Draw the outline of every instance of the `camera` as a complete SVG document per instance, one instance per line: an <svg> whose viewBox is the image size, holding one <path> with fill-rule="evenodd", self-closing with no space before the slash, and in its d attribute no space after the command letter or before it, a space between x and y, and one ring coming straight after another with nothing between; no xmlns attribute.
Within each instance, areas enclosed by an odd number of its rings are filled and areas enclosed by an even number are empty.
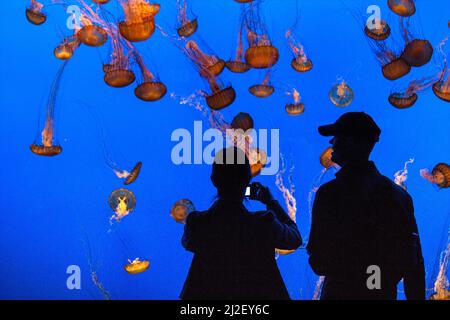
<svg viewBox="0 0 450 320"><path fill-rule="evenodd" d="M246 188L245 194L245 198L246 197L253 200L256 199L258 191L259 191L259 186L257 184L253 183Z"/></svg>

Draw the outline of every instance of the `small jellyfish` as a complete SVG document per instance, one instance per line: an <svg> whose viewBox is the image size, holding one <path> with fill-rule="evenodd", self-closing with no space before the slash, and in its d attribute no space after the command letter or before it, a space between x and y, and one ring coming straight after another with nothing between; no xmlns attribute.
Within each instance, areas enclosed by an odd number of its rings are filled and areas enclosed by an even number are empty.
<svg viewBox="0 0 450 320"><path fill-rule="evenodd" d="M251 176L254 177L260 174L261 172L267 164L267 156L266 152L258 148L251 148L248 153L247 156L249 160L251 172Z"/></svg>
<svg viewBox="0 0 450 320"><path fill-rule="evenodd" d="M90 24L83 27L77 32L77 36L80 41L84 44L88 46L95 47L99 47L103 45L107 40L108 36L107 32L102 28L99 26Z"/></svg>
<svg viewBox="0 0 450 320"><path fill-rule="evenodd" d="M426 169L422 169L419 174L425 179L431 183L436 185L440 188L449 188L450 186L450 165L449 165L445 163L438 163L433 169L431 173Z"/></svg>
<svg viewBox="0 0 450 320"><path fill-rule="evenodd" d="M404 61L411 66L416 67L420 67L426 64L431 60L434 50L432 44L428 40L424 40L414 39L407 44L401 56Z"/></svg>
<svg viewBox="0 0 450 320"><path fill-rule="evenodd" d="M141 71L142 76L142 80L140 80L140 84L135 88L135 95L140 99L147 102L152 102L157 101L163 98L167 92L167 89L164 83L160 82L150 71L145 65L141 56L137 50L133 49L133 53L136 61Z"/></svg>
<svg viewBox="0 0 450 320"><path fill-rule="evenodd" d="M139 161L131 171L124 181L125 186L126 185L129 185L136 181L140 173L140 171L142 167L142 162Z"/></svg>
<svg viewBox="0 0 450 320"><path fill-rule="evenodd" d="M106 4L111 0L91 0L95 3L100 4Z"/></svg>
<svg viewBox="0 0 450 320"><path fill-rule="evenodd" d="M177 16L179 25L177 29L177 32L180 37L184 37L187 38L191 36L197 31L198 27L198 22L197 18L192 18L191 20L188 16L187 9L187 0L177 0L177 4L178 14Z"/></svg>
<svg viewBox="0 0 450 320"><path fill-rule="evenodd" d="M293 60L291 61L291 65L294 70L301 73L310 71L312 69L313 65L312 61L308 58L304 50L304 46L297 42L292 33L292 28L286 32L285 36L287 40L289 46L294 56Z"/></svg>
<svg viewBox="0 0 450 320"><path fill-rule="evenodd" d="M196 210L194 204L188 199L182 199L178 201L172 206L170 213L170 215L177 223L184 224L186 223L187 216L191 213Z"/></svg>
<svg viewBox="0 0 450 320"><path fill-rule="evenodd" d="M233 119L231 123L231 128L236 130L237 129L241 129L245 132L246 131L254 128L254 122L250 114L243 112L239 112Z"/></svg>
<svg viewBox="0 0 450 320"><path fill-rule="evenodd" d="M250 70L251 66L245 62L244 55L244 43L243 39L244 19L244 8L243 10L242 17L241 17L239 30L238 33L238 38L236 52L234 59L230 60L226 62L226 66L231 72L236 73L244 73Z"/></svg>
<svg viewBox="0 0 450 320"><path fill-rule="evenodd" d="M450 77L448 76L450 69L446 69L442 74L441 78L438 81L433 84L432 88L435 95L442 100L448 102L450 102Z"/></svg>
<svg viewBox="0 0 450 320"><path fill-rule="evenodd" d="M39 2L35 0L30 0L30 4L29 5L26 9L26 17L29 22L35 25L41 25L46 22L47 18L46 14L42 11L44 6L44 5Z"/></svg>
<svg viewBox="0 0 450 320"><path fill-rule="evenodd" d="M364 29L365 34L370 38L376 41L383 41L387 39L391 34L391 29L388 23L384 20L379 20L379 21L378 25L375 20L375 24L368 26L367 23Z"/></svg>
<svg viewBox="0 0 450 320"><path fill-rule="evenodd" d="M142 260L142 261L138 258L137 258L133 260L134 261L128 260L129 263L124 267L125 271L129 274L138 274L143 273L149 268L150 262L147 260Z"/></svg>
<svg viewBox="0 0 450 320"><path fill-rule="evenodd" d="M288 103L285 105L285 109L288 114L292 116L295 116L303 114L305 110L305 106L304 105L300 100L301 99L300 94L294 87L291 92L289 90L286 94L293 97L294 101L294 103Z"/></svg>
<svg viewBox="0 0 450 320"><path fill-rule="evenodd" d="M329 93L329 97L331 101L335 106L342 107L346 107L350 105L353 101L354 97L354 93L352 89L346 84L345 80L342 80L341 82L334 85L331 89Z"/></svg>
<svg viewBox="0 0 450 320"><path fill-rule="evenodd" d="M223 109L227 107L233 103L236 97L236 93L233 87L229 86L224 88L221 84L218 83L216 78L210 78L209 83L213 94L202 93L205 97L207 105L213 110L217 111Z"/></svg>
<svg viewBox="0 0 450 320"><path fill-rule="evenodd" d="M391 93L388 98L388 100L390 104L398 109L406 109L413 106L417 101L419 96L415 93Z"/></svg>
<svg viewBox="0 0 450 320"><path fill-rule="evenodd" d="M56 156L62 152L62 147L58 143L55 133L55 112L56 100L59 88L63 73L67 64L67 59L60 67L56 76L52 84L49 97L47 102L44 122L45 122L44 128L40 132L40 137L36 139L34 143L30 145L30 149L34 154L42 156ZM36 141L40 140L40 142Z"/></svg>
<svg viewBox="0 0 450 320"><path fill-rule="evenodd" d="M414 163L414 159L409 159L411 160L406 161L402 170L397 171L394 175L394 183L401 187L405 190L407 190L407 187L406 182L408 178L408 165Z"/></svg>
<svg viewBox="0 0 450 320"><path fill-rule="evenodd" d="M256 69L263 69L272 67L279 61L279 52L277 48L273 46L268 34L267 29L260 16L260 4L259 0L256 4L252 3L246 13L245 22L246 20L247 36L249 46L245 53L245 59L247 64Z"/></svg>
<svg viewBox="0 0 450 320"><path fill-rule="evenodd" d="M120 3L124 11L125 19L119 22L119 30L121 35L127 40L131 42L138 42L147 40L152 36L155 30L155 22L154 18L160 9L160 4L150 4L148 0L119 0Z"/></svg>
<svg viewBox="0 0 450 320"><path fill-rule="evenodd" d="M103 65L104 78L105 83L112 87L117 88L125 87L129 85L135 81L135 74L131 69L131 65L129 57L125 54L123 45L117 36L112 39L112 50L113 50L110 62L107 64Z"/></svg>
<svg viewBox="0 0 450 320"><path fill-rule="evenodd" d="M66 38L65 38L62 43L57 46L54 50L54 56L59 59L62 60L66 60L71 59L73 55L75 50L79 47L80 43L80 42L76 36L70 36Z"/></svg>
<svg viewBox="0 0 450 320"><path fill-rule="evenodd" d="M414 0L388 0L388 6L393 12L402 17L408 17L412 16L416 12L416 8L414 2Z"/></svg>
<svg viewBox="0 0 450 320"><path fill-rule="evenodd" d="M113 191L110 195L108 201L111 208L115 213L110 219L110 223L112 223L114 219L116 222L120 222L124 217L128 215L134 210L136 203L136 199L133 193L129 190L124 188L120 188Z"/></svg>
<svg viewBox="0 0 450 320"><path fill-rule="evenodd" d="M191 40L187 42L185 48L185 52L190 59L190 60L194 62L199 70L201 76L207 79L211 77L215 77L221 74L225 67L225 61L219 58L213 54L207 54L202 51L199 47L197 43Z"/></svg>
<svg viewBox="0 0 450 320"><path fill-rule="evenodd" d="M320 159L320 164L327 170L331 168L338 168L338 165L332 161L332 155L333 151L332 147L328 147L328 148L324 150L320 156L319 161Z"/></svg>
<svg viewBox="0 0 450 320"><path fill-rule="evenodd" d="M249 92L256 97L261 98L266 98L270 96L274 93L275 89L270 83L271 71L269 70L266 75L262 83L254 85L249 88Z"/></svg>

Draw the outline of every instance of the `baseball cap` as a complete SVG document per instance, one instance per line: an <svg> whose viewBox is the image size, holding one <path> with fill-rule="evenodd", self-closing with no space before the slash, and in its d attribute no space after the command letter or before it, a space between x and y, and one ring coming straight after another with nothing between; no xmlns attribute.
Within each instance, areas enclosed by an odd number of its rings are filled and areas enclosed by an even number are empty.
<svg viewBox="0 0 450 320"><path fill-rule="evenodd" d="M322 136L342 136L361 137L373 139L376 141L379 141L379 137L381 133L381 130L375 122L371 116L363 112L349 112L344 114L337 119L335 123L321 126L317 129Z"/></svg>

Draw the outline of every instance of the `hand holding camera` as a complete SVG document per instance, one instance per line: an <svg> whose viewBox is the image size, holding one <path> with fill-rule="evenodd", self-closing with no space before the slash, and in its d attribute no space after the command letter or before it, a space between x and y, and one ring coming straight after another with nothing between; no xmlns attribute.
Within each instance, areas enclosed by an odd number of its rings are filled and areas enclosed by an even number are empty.
<svg viewBox="0 0 450 320"><path fill-rule="evenodd" d="M267 204L271 201L275 199L274 198L270 191L268 187L263 186L262 184L258 182L253 182L255 183L250 184L246 191L246 195L249 199L259 201L263 203L263 204Z"/></svg>

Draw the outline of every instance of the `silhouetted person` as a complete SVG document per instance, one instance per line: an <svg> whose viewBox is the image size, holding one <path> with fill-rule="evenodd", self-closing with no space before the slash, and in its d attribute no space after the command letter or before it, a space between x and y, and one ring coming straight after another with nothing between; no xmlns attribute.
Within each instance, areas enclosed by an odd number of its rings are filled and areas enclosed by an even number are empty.
<svg viewBox="0 0 450 320"><path fill-rule="evenodd" d="M330 142L333 148L332 161L342 167L335 179L325 184L318 190L314 204L311 231L307 249L310 256L309 261L314 272L325 277L320 299L397 299L397 285L403 277L407 299L425 299L425 278L424 265L417 225L414 215L413 203L409 194L386 177L380 174L375 165L369 158L374 146L378 142L381 131L371 117L364 113L354 112L344 114L333 124L319 127L319 133L324 136L334 136ZM370 290L371 285L376 285L376 278L368 278L378 273L368 269L372 265L379 266L381 273L381 289Z"/></svg>
<svg viewBox="0 0 450 320"><path fill-rule="evenodd" d="M185 248L194 253L192 264L181 294L181 298L187 300L220 299L290 299L275 260L275 248L284 249L296 249L303 243L296 225L272 196L269 189L257 183L252 184L252 199L260 201L267 206L267 210L251 213L243 205L246 190L251 178L249 163L242 151L236 148L228 148L217 153L212 169L211 180L218 191L218 199L209 210L202 212L192 212L187 218L182 243Z"/></svg>

